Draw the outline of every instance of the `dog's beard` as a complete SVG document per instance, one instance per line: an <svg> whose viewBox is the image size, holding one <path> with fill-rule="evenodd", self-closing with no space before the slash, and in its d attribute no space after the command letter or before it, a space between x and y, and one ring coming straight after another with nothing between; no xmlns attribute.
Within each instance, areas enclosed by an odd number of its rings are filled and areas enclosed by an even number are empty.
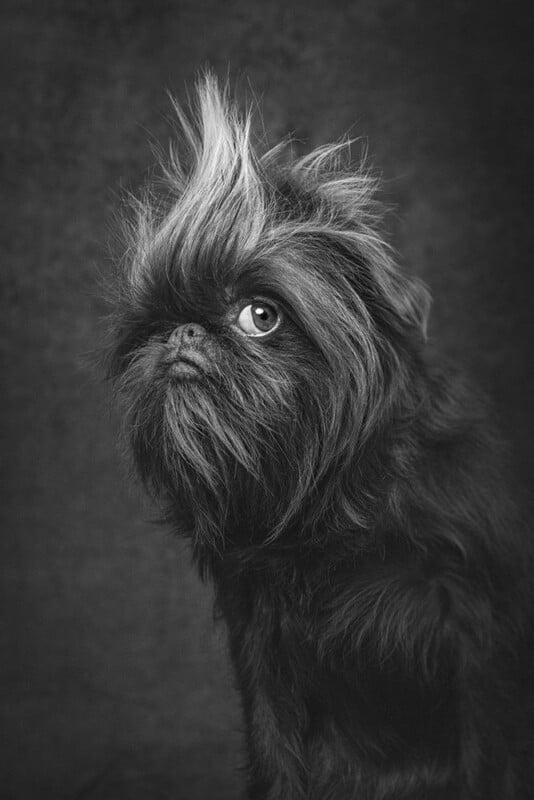
<svg viewBox="0 0 534 800"><path fill-rule="evenodd" d="M126 419L138 468L145 483L171 500L174 514L181 514L203 541L219 549L233 537L241 543L267 542L303 513L311 513L317 522L320 514L316 508L329 502L322 485L324 476L342 467L347 441L340 446L337 428L347 425L354 414L355 397L342 397L340 376L335 380L323 358L294 336L287 339L285 350L269 353L261 346L252 354L236 353L231 341L215 334L207 337L202 371L178 376L167 358L166 341L151 341L136 350L120 380L126 403Z"/></svg>

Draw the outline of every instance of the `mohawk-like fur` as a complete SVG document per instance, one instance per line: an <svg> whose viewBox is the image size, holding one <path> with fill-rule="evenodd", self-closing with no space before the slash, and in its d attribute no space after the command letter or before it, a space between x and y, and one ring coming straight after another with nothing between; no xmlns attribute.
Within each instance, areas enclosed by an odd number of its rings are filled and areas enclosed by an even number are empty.
<svg viewBox="0 0 534 800"><path fill-rule="evenodd" d="M237 255L241 261L269 254L280 245L293 245L309 234L313 239L326 235L339 242L340 247L357 251L359 259L374 265L373 277L390 301L416 326L427 324L428 297L420 284L399 275L392 262L390 250L377 232L382 210L375 197L376 181L362 163L357 171L347 171L350 155L350 141L319 148L303 158L288 164L283 157L286 146L282 143L258 158L251 145L251 115L243 120L228 100L227 91L221 94L215 79L208 75L197 87L198 109L191 121L178 104L174 105L182 134L179 149L172 145L169 163L163 166L170 190L170 207L166 213L157 213L150 196L147 203L137 204L139 213L132 239L131 280L135 284L150 262L158 269L162 262L171 263L179 253L183 280L187 285L196 264L212 270L214 274L200 275L194 270L197 283L204 277L224 278L220 271L221 259L229 268Z"/></svg>
<svg viewBox="0 0 534 800"><path fill-rule="evenodd" d="M280 145L259 158L252 146L250 116L243 118L209 75L198 86L196 111L190 118L176 105L181 137L165 168L168 191L163 201L149 194L139 203L115 297L110 371L124 404L124 422L141 478L166 506L169 520L190 537L201 571L214 577L219 605L227 621L244 704L251 763L251 797L267 800L392 799L516 800L521 797L512 740L523 723L517 704L509 715L505 699L512 696L526 608L525 572L530 556L511 519L496 456L497 448L481 405L461 381L430 361L426 348L427 291L415 280L402 273L381 237L376 182L364 166L350 168L347 143L320 148L302 159L290 159Z"/></svg>

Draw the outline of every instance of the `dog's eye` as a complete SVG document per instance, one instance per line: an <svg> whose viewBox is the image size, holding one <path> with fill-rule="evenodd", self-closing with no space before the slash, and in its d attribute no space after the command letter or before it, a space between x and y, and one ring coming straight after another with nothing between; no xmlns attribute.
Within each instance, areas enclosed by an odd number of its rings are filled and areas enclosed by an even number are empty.
<svg viewBox="0 0 534 800"><path fill-rule="evenodd" d="M259 337L271 333L279 326L281 319L280 313L276 307L270 303L262 301L257 301L247 305L241 310L237 319L237 324L243 333L249 336Z"/></svg>

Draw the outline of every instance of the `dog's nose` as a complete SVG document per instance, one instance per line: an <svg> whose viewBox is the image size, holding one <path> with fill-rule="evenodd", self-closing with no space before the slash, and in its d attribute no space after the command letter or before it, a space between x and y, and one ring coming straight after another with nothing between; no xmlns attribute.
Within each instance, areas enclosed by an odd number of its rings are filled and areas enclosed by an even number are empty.
<svg viewBox="0 0 534 800"><path fill-rule="evenodd" d="M168 341L170 345L179 347L188 345L195 346L199 344L206 335L206 331L201 325L194 323L187 323L178 326L170 335Z"/></svg>

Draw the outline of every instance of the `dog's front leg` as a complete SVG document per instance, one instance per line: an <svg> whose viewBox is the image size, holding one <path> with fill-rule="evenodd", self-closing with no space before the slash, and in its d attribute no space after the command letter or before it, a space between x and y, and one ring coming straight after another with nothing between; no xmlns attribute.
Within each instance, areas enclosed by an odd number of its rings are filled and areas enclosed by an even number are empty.
<svg viewBox="0 0 534 800"><path fill-rule="evenodd" d="M284 724L286 720L280 719L279 710L267 697L262 690L257 687L249 697L244 693L248 765L248 790L247 797L251 800L303 800L306 796L306 769L304 761L303 745L298 720L288 721L290 728ZM287 706L288 715L293 716L296 710Z"/></svg>

